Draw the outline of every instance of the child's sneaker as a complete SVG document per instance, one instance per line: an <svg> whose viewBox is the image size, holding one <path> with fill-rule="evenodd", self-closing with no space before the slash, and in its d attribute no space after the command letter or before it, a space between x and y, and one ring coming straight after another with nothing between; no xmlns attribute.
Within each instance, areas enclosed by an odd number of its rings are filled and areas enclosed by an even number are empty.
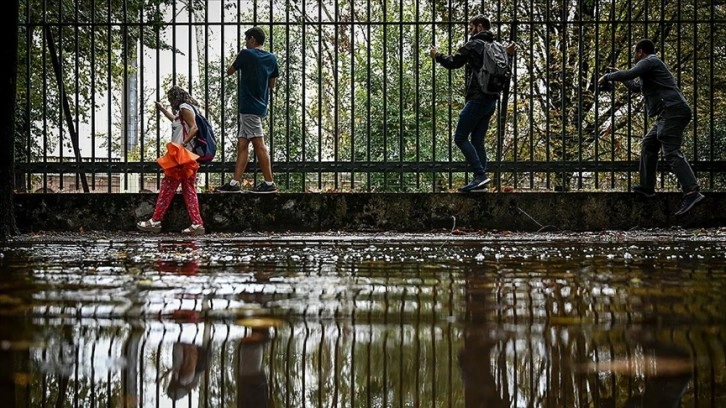
<svg viewBox="0 0 726 408"><path fill-rule="evenodd" d="M192 224L191 226L181 231L182 233L183 234L195 236L200 235L204 235L205 233L205 229L203 225L196 224Z"/></svg>
<svg viewBox="0 0 726 408"><path fill-rule="evenodd" d="M161 230L161 221L155 221L152 219L150 219L146 221L141 221L137 222L137 228L142 231L146 232L159 233Z"/></svg>

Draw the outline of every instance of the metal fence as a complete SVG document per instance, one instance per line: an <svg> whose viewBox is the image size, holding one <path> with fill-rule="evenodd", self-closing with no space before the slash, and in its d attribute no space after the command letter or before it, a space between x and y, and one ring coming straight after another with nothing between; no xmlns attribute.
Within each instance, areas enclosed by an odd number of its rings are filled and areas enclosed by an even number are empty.
<svg viewBox="0 0 726 408"><path fill-rule="evenodd" d="M686 131L684 150L704 189L723 190L726 171L723 110L726 73L723 27L726 11L720 2L647 0L528 2L509 1L492 4L404 0L326 1L133 1L29 0L21 3L16 156L16 187L22 191L132 192L157 189L161 175L155 159L164 154L169 132L164 119L152 108L172 83L186 87L201 104L215 128L221 148L213 162L201 165L199 187L203 191L225 182L234 167L237 124L236 79L223 74L244 42L244 30L257 25L267 32L266 48L277 56L281 71L264 124L276 181L286 191L445 191L462 185L471 174L452 137L463 104L467 70L448 71L432 62L428 52L432 43L445 53L452 53L467 39L467 21L479 12L491 17L497 38L518 43L512 83L503 94L485 140L496 190L627 190L637 179L639 140L654 121L645 117L640 97L627 94L624 86L605 93L598 91L595 80L612 65L622 69L632 66L631 46L643 36L653 39L692 107L694 116ZM659 189L677 189L677 182L662 163ZM259 177L254 159L248 167L247 180Z"/></svg>

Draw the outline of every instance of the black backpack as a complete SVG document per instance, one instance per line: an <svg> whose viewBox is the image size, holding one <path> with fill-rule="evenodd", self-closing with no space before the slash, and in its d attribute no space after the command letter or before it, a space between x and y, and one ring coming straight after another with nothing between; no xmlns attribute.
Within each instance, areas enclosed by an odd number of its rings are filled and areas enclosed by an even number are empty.
<svg viewBox="0 0 726 408"><path fill-rule="evenodd" d="M511 63L504 46L497 41L486 41L478 39L475 42L480 45L482 50L482 68L476 73L479 84L483 93L497 95L504 89L509 82L511 77Z"/></svg>

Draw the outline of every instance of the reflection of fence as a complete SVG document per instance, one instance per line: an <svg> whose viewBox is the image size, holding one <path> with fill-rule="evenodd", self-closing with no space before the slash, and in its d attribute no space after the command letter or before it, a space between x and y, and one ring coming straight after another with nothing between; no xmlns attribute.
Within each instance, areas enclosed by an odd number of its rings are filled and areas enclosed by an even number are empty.
<svg viewBox="0 0 726 408"><path fill-rule="evenodd" d="M599 253L592 248L520 243L450 246L437 242L375 245L348 238L316 241L290 240L275 246L259 241L191 243L187 242L136 242L90 245L33 245L18 265L17 254L4 256L9 271L32 266L32 276L17 287L33 293L26 304L9 295L2 300L9 316L33 316L19 332L31 334L34 341L1 346L31 351L13 361L25 375L19 407L52 406L122 406L119 401L142 407L173 406L168 391L176 361L186 361L179 345L204 346L210 357L189 390L173 388L178 406L236 407L250 384L266 384L266 393L277 407L325 406L356 407L471 407L485 400L492 407L624 407L627 401L657 397L682 399L682 406L720 408L726 401L723 387L726 370L724 345L723 244L674 246L669 249L635 245L602 245ZM270 340L257 338L245 317L265 315L281 320ZM624 250L634 253L629 262L606 255ZM261 359L255 360L255 344L260 345ZM196 349L196 360L207 353Z"/></svg>
<svg viewBox="0 0 726 408"><path fill-rule="evenodd" d="M76 13L66 13L61 6L22 2L20 11L19 112L18 185L31 192L32 178L60 172L80 175L66 190L113 191L100 175L158 173L154 159L163 153L167 128L149 108L153 100L163 99L166 76L191 89L217 127L220 145L226 148L213 163L202 166L205 186L219 184L233 168L236 124L236 81L223 78L224 69L244 42L242 30L257 24L269 33L265 46L279 57L281 72L265 125L278 183L288 190L436 191L458 185L470 171L452 140L465 88L463 70L451 73L430 63L428 44L435 43L448 54L466 39L467 20L481 10L464 7L439 8L434 2L402 1L393 8L379 2L325 2L315 5L253 2L249 10L206 0L191 9L173 2L169 9L147 2L135 2L124 10L80 5ZM630 46L641 37L653 36L660 54L670 64L696 116L687 131L686 153L706 189L724 189L726 169L721 92L722 67L714 62L725 58L716 34L724 23L720 5L687 8L682 1L652 4L621 1L596 3L581 7L563 2L530 2L525 8L508 1L484 12L491 15L498 37L519 43L513 83L501 101L486 142L497 185L525 189L586 189L625 190L637 175L638 143L652 120L643 119L639 100L629 100L622 87L605 95L596 89L595 79L611 66L630 67ZM59 145L72 145L74 150L62 164L44 159ZM675 180L665 174L660 181L662 188L675 189ZM91 155L92 162L75 162L75 157ZM122 158L113 163L108 145ZM121 190L126 192L128 179L123 177ZM155 190L156 186L140 185L139 189Z"/></svg>
<svg viewBox="0 0 726 408"><path fill-rule="evenodd" d="M264 347L263 367L270 397L277 407L328 406L402 407L407 406L476 406L477 401L488 400L493 407L546 406L598 407L640 397L653 382L652 372L685 374L683 406L720 407L725 397L720 390L726 361L721 341L723 331L712 328L675 328L634 332L622 328L608 329L610 315L588 321L586 315L538 316L541 304L520 297L514 313L501 310L502 322L447 322L449 314L439 308L419 307L421 298L402 289L398 294L379 295L392 301L387 307L377 308L373 293L353 299L360 313L334 315L321 320L318 307L309 308L310 317L288 318ZM242 342L253 333L232 321L211 319L200 323L191 322L202 315L180 308L170 316L181 321L126 321L99 317L76 320L69 309L48 308L44 313L46 318L35 323L50 330L39 349L31 354L30 376L35 379L27 384L27 404L21 406L52 406L58 399L75 406L120 406L119 401L142 407L168 406L172 395L182 395L179 406L239 406L240 393L247 389L239 354ZM211 362L188 393L169 394L174 348L179 343L208 347ZM444 290L428 294L440 298L444 307L451 298ZM678 352L664 355L653 351L658 343ZM233 316L238 312L222 309L208 315ZM683 361L694 366L683 372ZM582 330L584 324L601 329ZM625 313L635 319L638 313Z"/></svg>

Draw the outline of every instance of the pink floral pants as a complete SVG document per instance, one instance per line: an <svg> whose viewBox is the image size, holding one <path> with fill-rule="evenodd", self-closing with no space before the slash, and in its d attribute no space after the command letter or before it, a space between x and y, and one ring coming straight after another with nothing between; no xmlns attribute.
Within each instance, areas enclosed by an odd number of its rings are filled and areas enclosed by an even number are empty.
<svg viewBox="0 0 726 408"><path fill-rule="evenodd" d="M178 180L168 177L163 177L158 195L154 213L152 219L156 221L162 221L174 197L180 182L182 186L182 193L189 216L193 224L203 225L203 221L200 214L199 205L197 194L195 187L196 177L196 172L193 176L184 180Z"/></svg>

